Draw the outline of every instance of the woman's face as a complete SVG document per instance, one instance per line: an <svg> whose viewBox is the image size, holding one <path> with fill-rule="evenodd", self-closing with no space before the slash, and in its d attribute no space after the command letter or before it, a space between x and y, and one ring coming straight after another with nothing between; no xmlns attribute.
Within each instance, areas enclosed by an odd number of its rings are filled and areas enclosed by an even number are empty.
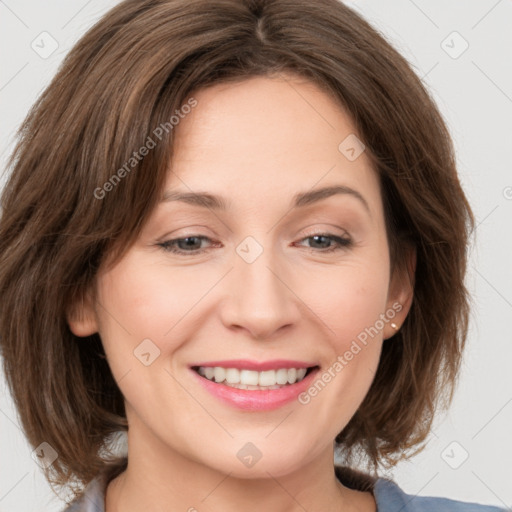
<svg viewBox="0 0 512 512"><path fill-rule="evenodd" d="M404 284L390 282L390 263L379 181L355 135L355 129L347 115L326 94L312 84L289 75L286 80L257 77L235 84L213 86L194 95L199 104L177 126L175 154L160 204L152 214L135 244L115 266L98 274L96 300L80 321L69 322L76 335L99 332L114 376L124 396L129 425L130 457L181 457L233 475L252 477L287 474L331 452L333 440L358 409L375 375L383 341L394 333L391 322L401 325L408 308L410 289ZM280 389L241 389L207 380L212 379L276 386ZM309 367L317 367L299 383L288 384L298 377ZM191 199L191 193L217 197L203 202ZM255 372L258 363L267 363L264 374ZM192 367L203 366L203 377ZM176 198L178 194L188 194L189 200ZM213 367L233 368L228 373ZM315 193L328 187L329 193Z"/></svg>

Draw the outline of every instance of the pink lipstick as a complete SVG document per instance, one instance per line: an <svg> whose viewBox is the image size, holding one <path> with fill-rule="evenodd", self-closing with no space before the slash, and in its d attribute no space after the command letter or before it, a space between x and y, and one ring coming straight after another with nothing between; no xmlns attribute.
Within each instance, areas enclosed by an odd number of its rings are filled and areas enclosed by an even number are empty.
<svg viewBox="0 0 512 512"><path fill-rule="evenodd" d="M319 369L317 364L309 362L286 360L274 360L261 362L246 360L225 360L196 363L189 367L203 388L222 402L239 409L250 411L265 411L277 409L293 401L310 386Z"/></svg>

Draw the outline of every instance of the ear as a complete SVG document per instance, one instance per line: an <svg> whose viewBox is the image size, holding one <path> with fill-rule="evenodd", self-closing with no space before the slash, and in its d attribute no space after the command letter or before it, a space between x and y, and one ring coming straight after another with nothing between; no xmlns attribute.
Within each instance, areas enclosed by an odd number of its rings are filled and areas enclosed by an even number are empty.
<svg viewBox="0 0 512 512"><path fill-rule="evenodd" d="M413 300L415 275L417 258L416 253L416 248L410 244L406 250L405 258L403 262L398 262L391 278L388 293L387 309L396 312L395 316L386 323L383 332L383 338L386 339L390 338L397 333L400 328L403 324L408 314ZM395 324L395 328L390 324Z"/></svg>
<svg viewBox="0 0 512 512"><path fill-rule="evenodd" d="M92 292L88 291L71 305L68 309L66 316L67 322L72 333L79 337L86 337L98 332L98 325L96 313L94 306L94 300Z"/></svg>

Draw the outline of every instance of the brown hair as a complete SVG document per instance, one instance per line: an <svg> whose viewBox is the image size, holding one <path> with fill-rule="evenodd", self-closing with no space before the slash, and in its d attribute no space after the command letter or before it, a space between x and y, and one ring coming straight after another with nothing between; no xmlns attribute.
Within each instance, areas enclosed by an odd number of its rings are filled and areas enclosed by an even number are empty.
<svg viewBox="0 0 512 512"><path fill-rule="evenodd" d="M365 455L375 471L379 463L393 464L412 455L406 452L426 439L438 404L446 407L451 402L467 333L468 297L464 284L468 238L475 222L457 176L453 146L445 124L431 96L403 57L357 13L335 0L125 0L105 15L70 51L54 79L35 104L20 129L19 140L9 164L13 171L2 195L3 212L0 224L0 331L5 373L28 440L34 448L46 440L59 454L46 476L57 485L70 484L73 479L85 484L110 463L100 454L109 435L127 428L123 399L106 361L99 334L83 339L73 336L65 319L70 307L84 298L107 254L120 257L135 239L159 198L171 158L174 134L168 120L190 101L192 92L217 83L290 72L316 83L349 112L380 179L392 265L403 265L407 245L415 246L417 255L413 303L402 329L383 346L379 368L366 398L336 440L348 464L356 453ZM125 165L161 124L167 126L156 146L131 168ZM124 166L123 180L112 182L112 176Z"/></svg>

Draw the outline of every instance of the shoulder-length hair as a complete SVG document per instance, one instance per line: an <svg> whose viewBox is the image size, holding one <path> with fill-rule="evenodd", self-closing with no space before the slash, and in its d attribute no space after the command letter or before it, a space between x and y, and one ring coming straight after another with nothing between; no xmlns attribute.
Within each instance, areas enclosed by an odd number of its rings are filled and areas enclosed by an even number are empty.
<svg viewBox="0 0 512 512"><path fill-rule="evenodd" d="M379 367L363 403L334 441L348 463L363 454L376 471L379 463L393 464L412 455L408 452L427 438L436 408L451 404L468 328L469 298L464 284L468 240L475 221L458 179L453 144L444 121L426 87L404 58L366 21L338 0L125 0L96 23L70 51L56 75L24 120L9 167L12 171L2 197L3 212L0 224L0 332L5 374L27 439L35 447L46 441L59 453L45 477L61 486L75 479L84 484L113 462L101 454L110 435L127 429L123 398L110 371L98 333L82 340L72 334L65 318L70 307L84 300L106 255L120 257L137 236L158 201L172 155L175 119L194 106L193 92L217 83L290 72L316 83L349 113L380 180L392 268L403 267L407 247L416 249L413 304L401 330L383 346ZM148 137L156 144L142 157L140 148L149 146Z"/></svg>

